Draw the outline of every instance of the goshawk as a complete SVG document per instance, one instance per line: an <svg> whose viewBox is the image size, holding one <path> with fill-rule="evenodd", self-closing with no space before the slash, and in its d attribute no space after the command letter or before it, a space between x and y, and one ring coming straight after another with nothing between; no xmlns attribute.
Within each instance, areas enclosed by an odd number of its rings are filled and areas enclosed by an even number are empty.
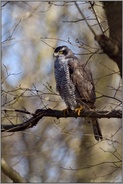
<svg viewBox="0 0 123 184"><path fill-rule="evenodd" d="M78 58L74 56L73 52L66 46L59 46L54 50L54 54L53 54L56 58L54 65L54 69L56 84L56 88L62 98L66 104L69 109L74 110L82 107L94 109L94 105L96 98L95 89L93 80L92 75L86 64L82 64L82 62ZM95 118L91 118L93 126L94 135L96 140L102 139L102 135L100 127L97 119Z"/></svg>

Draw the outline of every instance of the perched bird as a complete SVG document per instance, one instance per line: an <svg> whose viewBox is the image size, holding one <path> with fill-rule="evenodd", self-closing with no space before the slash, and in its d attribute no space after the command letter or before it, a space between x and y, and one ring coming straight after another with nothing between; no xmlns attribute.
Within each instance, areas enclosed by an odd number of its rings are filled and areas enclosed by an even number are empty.
<svg viewBox="0 0 123 184"><path fill-rule="evenodd" d="M59 93L61 97L64 101L69 109L74 110L78 110L78 114L80 114L81 109L85 108L89 108L94 109L94 104L96 99L95 88L93 80L92 75L86 64L82 64L82 61L79 60L67 46L59 46L54 50L54 54L52 55L57 58L56 59L54 65L54 69L56 84L56 89ZM102 135L100 127L97 119L95 118L91 118L93 126L94 135L96 140L102 139Z"/></svg>

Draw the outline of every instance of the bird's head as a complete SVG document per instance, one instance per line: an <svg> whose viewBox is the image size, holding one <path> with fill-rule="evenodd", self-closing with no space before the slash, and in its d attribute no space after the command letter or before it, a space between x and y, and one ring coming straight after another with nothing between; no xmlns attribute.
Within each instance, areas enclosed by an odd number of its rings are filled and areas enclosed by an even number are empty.
<svg viewBox="0 0 123 184"><path fill-rule="evenodd" d="M54 51L53 56L56 57L64 57L69 56L70 53L71 55L72 51L66 46L61 46L57 47Z"/></svg>

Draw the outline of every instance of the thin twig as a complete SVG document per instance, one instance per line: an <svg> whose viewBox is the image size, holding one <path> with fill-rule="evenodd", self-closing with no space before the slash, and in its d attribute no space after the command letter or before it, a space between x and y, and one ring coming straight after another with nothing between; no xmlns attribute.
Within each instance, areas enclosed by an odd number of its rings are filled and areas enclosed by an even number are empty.
<svg viewBox="0 0 123 184"><path fill-rule="evenodd" d="M76 1L75 4L78 10L85 21L87 25L90 29L96 38L96 36L97 36L95 32L89 24L87 20L86 19L86 18L80 9Z"/></svg>
<svg viewBox="0 0 123 184"><path fill-rule="evenodd" d="M89 1L90 4L92 9L97 21L100 28L103 34L104 34L104 32L103 28L100 23L100 21L98 17L94 8L94 6L93 6L91 1Z"/></svg>

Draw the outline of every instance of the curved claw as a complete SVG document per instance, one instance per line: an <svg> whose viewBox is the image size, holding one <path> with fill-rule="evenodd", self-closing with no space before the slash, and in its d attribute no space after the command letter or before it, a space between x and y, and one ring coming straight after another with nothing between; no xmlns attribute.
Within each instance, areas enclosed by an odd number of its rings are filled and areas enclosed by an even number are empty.
<svg viewBox="0 0 123 184"><path fill-rule="evenodd" d="M79 107L74 110L76 114L77 113L79 117L81 112L84 108L84 106L81 106Z"/></svg>

